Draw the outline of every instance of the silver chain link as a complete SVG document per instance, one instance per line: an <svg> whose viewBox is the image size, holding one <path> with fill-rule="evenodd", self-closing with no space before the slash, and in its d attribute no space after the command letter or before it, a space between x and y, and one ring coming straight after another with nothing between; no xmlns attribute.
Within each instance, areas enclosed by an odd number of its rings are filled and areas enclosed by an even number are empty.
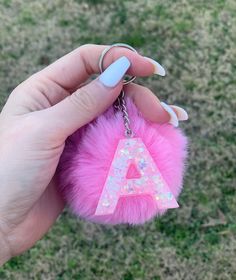
<svg viewBox="0 0 236 280"><path fill-rule="evenodd" d="M125 97L125 93L123 89L122 90L119 96L115 105L113 106L122 112L124 121L125 131L125 136L130 138L134 136L134 134L130 127L130 121L126 105Z"/></svg>
<svg viewBox="0 0 236 280"><path fill-rule="evenodd" d="M123 115L125 130L125 136L130 138L134 136L134 134L130 127L130 121L126 105L125 97L125 93L123 89L122 90L119 96L114 105L115 109L116 109L120 110ZM99 59L99 68L101 73L104 71L103 66L103 61L105 56L112 48L117 47L123 47L131 50L136 53L138 52L132 47L126 44L122 43L117 43L112 45L111 45L104 49ZM125 85L130 83L134 81L136 77L137 76L133 76L131 77L123 80L123 84Z"/></svg>

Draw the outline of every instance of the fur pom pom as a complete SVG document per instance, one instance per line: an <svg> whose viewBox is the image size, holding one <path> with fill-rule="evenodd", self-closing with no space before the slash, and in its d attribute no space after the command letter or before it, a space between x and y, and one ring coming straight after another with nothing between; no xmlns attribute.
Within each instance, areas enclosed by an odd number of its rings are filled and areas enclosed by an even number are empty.
<svg viewBox="0 0 236 280"><path fill-rule="evenodd" d="M134 196L120 197L116 208L113 214L100 216L94 215L104 186L119 140L124 138L124 126L122 116L120 112L114 113L114 109L111 108L92 122L75 133L67 139L66 145L59 164L58 170L59 186L64 198L71 208L73 212L79 216L94 222L112 224L128 223L129 224L141 224L149 220L155 216L163 214L166 211L158 209L157 204L153 197L145 194ZM127 107L131 122L132 129L137 137L142 139L152 157L162 176L165 180L175 198L177 198L181 190L185 166L187 139L180 130L169 124L162 125L151 123L143 119L132 102L127 99Z"/></svg>

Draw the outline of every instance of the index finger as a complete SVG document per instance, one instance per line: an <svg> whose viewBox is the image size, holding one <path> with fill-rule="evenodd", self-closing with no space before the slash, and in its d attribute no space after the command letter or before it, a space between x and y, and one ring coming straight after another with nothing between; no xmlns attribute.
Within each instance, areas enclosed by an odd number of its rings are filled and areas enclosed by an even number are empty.
<svg viewBox="0 0 236 280"><path fill-rule="evenodd" d="M84 45L78 48L59 59L53 63L36 74L38 77L42 76L48 78L62 87L68 90L73 89L77 87L82 83L86 81L91 74L99 73L99 60L100 56L103 51L107 46L103 45L96 45L90 44L88 45ZM158 72L157 67L158 63L155 64L155 61L152 61L126 48L120 47L115 47L110 50L107 54L104 59L104 68L108 67L111 63L117 59L122 56L126 56L131 62L131 66L128 72L129 75L140 76L149 76Z"/></svg>

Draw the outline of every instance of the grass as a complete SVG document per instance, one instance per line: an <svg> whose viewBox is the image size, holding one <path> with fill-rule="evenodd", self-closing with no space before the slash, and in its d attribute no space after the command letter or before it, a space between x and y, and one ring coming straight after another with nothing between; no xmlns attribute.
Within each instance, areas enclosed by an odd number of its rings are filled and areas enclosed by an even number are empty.
<svg viewBox="0 0 236 280"><path fill-rule="evenodd" d="M236 99L235 59L236 55L236 4L235 0L198 1L190 0L170 1L148 0L127 1L89 0L52 1L0 0L0 108L13 88L30 75L69 51L85 43L102 43L125 42L138 48L140 52L161 62L167 70L167 77L163 79L153 78L139 79L140 83L150 87L161 99L171 103L181 105L188 110L190 117L189 121L181 125L190 138L189 165L185 181L185 187L180 197L181 208L176 211L170 211L163 217L141 227L118 226L110 227L92 224L78 220L66 211L62 215L50 232L29 251L22 255L13 259L0 269L0 279L122 279L126 280L139 279L157 280L162 279L199 279L203 280L218 279L226 280L236 279L235 259L236 255L236 180L236 161L235 157L236 121L235 117Z"/></svg>

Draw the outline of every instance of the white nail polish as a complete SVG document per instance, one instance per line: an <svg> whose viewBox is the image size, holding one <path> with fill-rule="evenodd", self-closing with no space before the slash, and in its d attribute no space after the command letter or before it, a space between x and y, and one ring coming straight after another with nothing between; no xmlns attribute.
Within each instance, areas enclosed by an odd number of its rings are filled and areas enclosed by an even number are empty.
<svg viewBox="0 0 236 280"><path fill-rule="evenodd" d="M167 104L163 102L160 102L163 108L169 115L170 116L169 123L173 125L174 127L178 127L178 123L179 124L177 116L173 109Z"/></svg>
<svg viewBox="0 0 236 280"><path fill-rule="evenodd" d="M108 87L114 87L120 82L127 71L131 64L129 60L124 56L114 62L100 75L99 79L102 84Z"/></svg>
<svg viewBox="0 0 236 280"><path fill-rule="evenodd" d="M161 64L160 64L156 61L148 57L144 57L151 62L153 64L154 68L154 74L157 74L161 76L165 76L166 74L165 70Z"/></svg>
<svg viewBox="0 0 236 280"><path fill-rule="evenodd" d="M188 114L184 109L180 107L175 105L171 105L171 106L175 111L177 115L177 117L179 121L183 121L188 120Z"/></svg>

